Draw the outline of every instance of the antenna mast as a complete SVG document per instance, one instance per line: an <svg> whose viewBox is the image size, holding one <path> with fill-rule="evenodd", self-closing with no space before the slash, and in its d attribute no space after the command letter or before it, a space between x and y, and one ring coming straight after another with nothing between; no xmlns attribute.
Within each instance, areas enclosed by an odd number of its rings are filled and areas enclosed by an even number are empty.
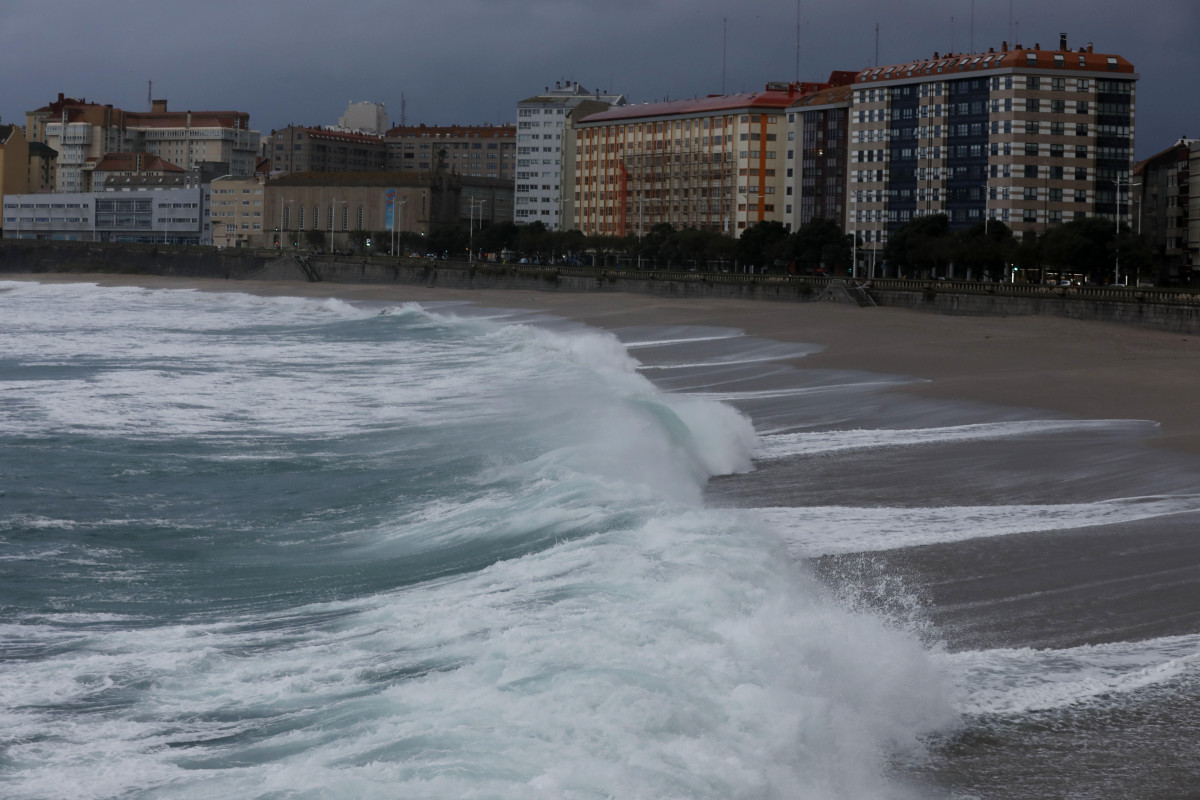
<svg viewBox="0 0 1200 800"><path fill-rule="evenodd" d="M147 98L148 106L148 110L153 110L153 102L152 81L148 81L148 93Z"/></svg>

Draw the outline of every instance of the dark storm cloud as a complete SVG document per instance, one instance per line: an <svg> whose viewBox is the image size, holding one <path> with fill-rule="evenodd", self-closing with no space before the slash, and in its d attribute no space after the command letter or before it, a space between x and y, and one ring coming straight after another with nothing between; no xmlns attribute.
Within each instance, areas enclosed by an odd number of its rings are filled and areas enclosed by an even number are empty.
<svg viewBox="0 0 1200 800"><path fill-rule="evenodd" d="M21 124L25 112L50 102L58 92L131 109L146 108L148 80L173 109L231 108L250 112L253 126L265 132L291 123L334 124L351 99L384 102L394 123L399 121L403 93L409 123L447 124L513 121L516 101L560 80L576 80L589 88L622 92L636 102L758 89L768 80L822 79L835 69L857 70L878 63L896 63L946 52L984 51L1012 38L1027 46L1056 47L1062 31L1073 48L1092 42L1098 51L1122 54L1138 68L1137 146L1139 158L1164 148L1181 135L1200 136L1200 111L1191 82L1200 71L1200 4L1192 0L1055 0L941 0L830 2L779 0L469 0L331 3L327 0L278 3L221 0L194 3L7 0L0 8L0 69L6 77L0 95L0 118Z"/></svg>

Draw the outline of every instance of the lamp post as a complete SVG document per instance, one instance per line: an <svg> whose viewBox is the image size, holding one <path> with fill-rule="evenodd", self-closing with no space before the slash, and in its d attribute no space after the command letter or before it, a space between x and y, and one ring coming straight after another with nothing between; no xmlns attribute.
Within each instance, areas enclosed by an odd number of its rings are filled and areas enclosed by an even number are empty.
<svg viewBox="0 0 1200 800"><path fill-rule="evenodd" d="M480 209L481 223L482 221L482 206L486 204L488 200L481 198L467 198L470 207L469 236L469 263L473 262L473 242L474 214L476 207Z"/></svg>
<svg viewBox="0 0 1200 800"><path fill-rule="evenodd" d="M332 200L330 204L331 211L330 228L330 237L329 250L331 254L335 252L336 210L338 205L345 205L349 202L346 200ZM343 223L343 232L346 226Z"/></svg>

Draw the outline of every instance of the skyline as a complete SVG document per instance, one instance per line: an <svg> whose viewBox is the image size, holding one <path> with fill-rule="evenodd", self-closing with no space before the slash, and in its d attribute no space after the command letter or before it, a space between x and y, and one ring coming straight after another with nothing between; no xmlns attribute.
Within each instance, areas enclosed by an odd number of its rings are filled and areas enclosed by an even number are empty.
<svg viewBox="0 0 1200 800"><path fill-rule="evenodd" d="M561 81L625 95L633 103L760 90L768 80L824 81L832 70L856 70L952 52L984 52L1005 42L1054 49L1065 32L1072 50L1092 43L1097 51L1129 58L1139 75L1135 143L1138 161L1162 150L1182 136L1200 137L1200 105L1180 96L1181 76L1200 75L1200 53L1192 45L1200 31L1200 7L1190 0L1143 0L1134 15L1119 0L1069 0L1040 5L1024 0L923 0L919 16L882 0L861 0L852 7L828 8L809 0L700 1L450 0L433 6L368 0L337 6L312 1L254 6L223 0L202 4L134 0L114 6L75 0L9 0L0 12L0 69L24 79L8 82L0 103L1 122L23 125L25 113L53 101L59 93L133 111L148 110L149 88L173 110L235 110L249 112L251 127L264 134L289 125L334 125L352 100L384 103L392 126L400 125L403 94L407 124L468 125L514 123L517 102ZM79 33L62 42L62 26Z"/></svg>

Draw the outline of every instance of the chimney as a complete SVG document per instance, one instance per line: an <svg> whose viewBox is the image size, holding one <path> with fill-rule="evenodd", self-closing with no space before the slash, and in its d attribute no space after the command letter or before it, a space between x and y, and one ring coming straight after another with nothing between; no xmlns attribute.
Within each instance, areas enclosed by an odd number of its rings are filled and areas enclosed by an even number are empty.
<svg viewBox="0 0 1200 800"><path fill-rule="evenodd" d="M1008 42L1003 40L1002 45L1002 52L1008 53Z"/></svg>

